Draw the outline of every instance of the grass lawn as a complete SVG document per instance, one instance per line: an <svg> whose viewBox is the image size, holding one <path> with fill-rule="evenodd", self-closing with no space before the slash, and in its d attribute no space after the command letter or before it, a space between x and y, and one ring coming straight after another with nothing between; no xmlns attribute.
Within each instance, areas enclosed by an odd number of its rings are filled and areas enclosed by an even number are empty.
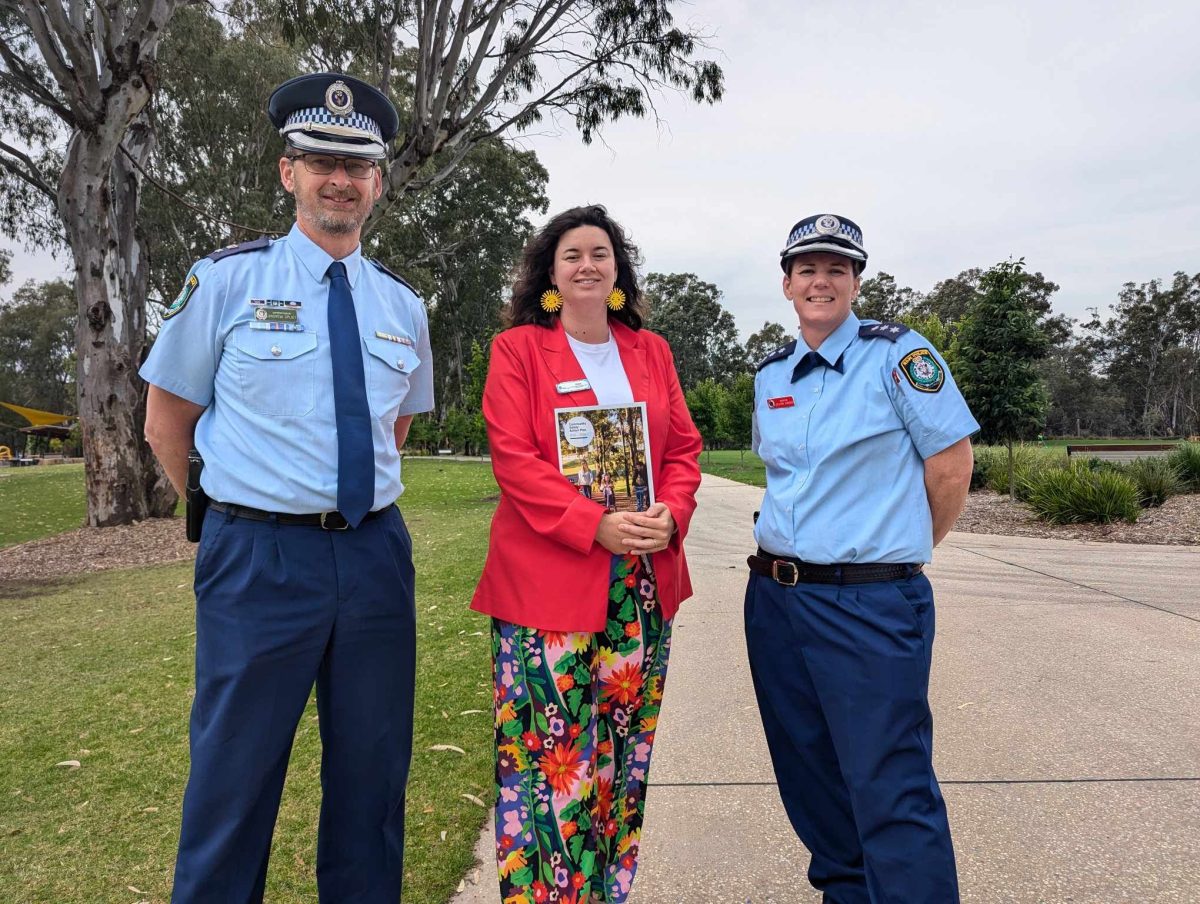
<svg viewBox="0 0 1200 904"><path fill-rule="evenodd" d="M81 527L86 514L82 463L14 468L10 467L0 468L0 547Z"/></svg>
<svg viewBox="0 0 1200 904"><path fill-rule="evenodd" d="M765 467L761 459L751 451L742 452L735 450L714 450L701 453L700 462L702 472L711 474L755 486L766 487Z"/></svg>
<svg viewBox="0 0 1200 904"><path fill-rule="evenodd" d="M67 904L164 904L168 899L187 763L187 720L191 697L194 635L191 563L111 572L34 588L0 587L0 689L0 902ZM408 802L405 904L445 903L468 867L486 811L463 795L490 803L492 748L488 622L466 608L483 560L496 487L486 463L408 461L405 465L407 491L402 506L413 540L417 572L418 679L413 767ZM315 705L311 701L298 730L272 854L266 899L275 902L316 901L313 871L319 796L319 749ZM35 505L23 496L27 488L54 494L54 510L77 526L82 515L81 472L62 465L16 482L0 481L0 504ZM445 743L465 752L428 749ZM65 486L74 472L74 501ZM55 766L75 759L80 767Z"/></svg>

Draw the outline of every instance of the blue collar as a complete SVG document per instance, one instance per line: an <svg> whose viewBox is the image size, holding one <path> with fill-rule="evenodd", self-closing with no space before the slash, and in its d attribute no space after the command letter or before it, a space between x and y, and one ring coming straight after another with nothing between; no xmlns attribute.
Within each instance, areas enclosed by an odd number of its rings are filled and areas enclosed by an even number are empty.
<svg viewBox="0 0 1200 904"><path fill-rule="evenodd" d="M791 382L795 382L804 376L817 366L831 367L839 373L843 373L844 363L844 353L858 333L860 321L852 311L847 317L821 344L817 350L810 349L801 333L796 344L797 359L793 369Z"/></svg>
<svg viewBox="0 0 1200 904"><path fill-rule="evenodd" d="M287 235L287 243L289 248L312 278L319 283L325 280L327 271L334 258L314 242L300 229L299 224L295 223ZM357 280L362 268L361 243L350 255L341 259L346 266L348 281L353 290L356 286Z"/></svg>

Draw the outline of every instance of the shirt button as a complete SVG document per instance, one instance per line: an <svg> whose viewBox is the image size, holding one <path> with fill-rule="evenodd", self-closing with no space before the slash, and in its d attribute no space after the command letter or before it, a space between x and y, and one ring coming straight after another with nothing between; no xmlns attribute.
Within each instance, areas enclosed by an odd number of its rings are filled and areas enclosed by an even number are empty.
<svg viewBox="0 0 1200 904"><path fill-rule="evenodd" d="M270 350L272 355L277 357L282 354L282 350L279 346L273 345Z"/></svg>
<svg viewBox="0 0 1200 904"><path fill-rule="evenodd" d="M397 367L403 367L404 362L403 359L398 359L396 363Z"/></svg>
<svg viewBox="0 0 1200 904"><path fill-rule="evenodd" d="M821 391L819 387L813 389L813 393L820 393L820 391Z"/></svg>

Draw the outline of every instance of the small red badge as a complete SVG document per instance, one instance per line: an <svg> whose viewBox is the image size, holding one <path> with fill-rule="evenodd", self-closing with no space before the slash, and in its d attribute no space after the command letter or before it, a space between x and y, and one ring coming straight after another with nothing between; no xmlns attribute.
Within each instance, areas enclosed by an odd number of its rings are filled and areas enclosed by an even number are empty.
<svg viewBox="0 0 1200 904"><path fill-rule="evenodd" d="M793 396L783 396L785 397L768 398L767 403L769 409L788 408L793 407L795 403Z"/></svg>

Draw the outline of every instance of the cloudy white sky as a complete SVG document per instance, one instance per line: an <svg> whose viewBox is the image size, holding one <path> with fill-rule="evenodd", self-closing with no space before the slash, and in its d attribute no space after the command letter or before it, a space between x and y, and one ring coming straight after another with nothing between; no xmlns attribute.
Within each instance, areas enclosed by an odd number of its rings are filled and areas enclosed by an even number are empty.
<svg viewBox="0 0 1200 904"><path fill-rule="evenodd" d="M744 335L771 319L790 326L794 317L780 293L777 253L793 222L811 213L843 213L863 227L870 258L868 276L883 270L920 291L962 270L1017 256L1061 285L1055 310L1082 318L1087 307L1110 305L1122 283L1200 272L1200 56L1195 52L1200 6L1195 0L1152 0L1119 3L1072 0L936 3L931 0L696 0L677 14L712 33L713 51L726 71L726 97L714 107L698 107L674 94L657 100L662 121L621 122L605 130L604 141L585 148L571 130L526 139L550 171L551 212L584 202L604 202L641 245L648 271L692 272L719 286ZM45 257L17 253L15 282L55 275Z"/></svg>

